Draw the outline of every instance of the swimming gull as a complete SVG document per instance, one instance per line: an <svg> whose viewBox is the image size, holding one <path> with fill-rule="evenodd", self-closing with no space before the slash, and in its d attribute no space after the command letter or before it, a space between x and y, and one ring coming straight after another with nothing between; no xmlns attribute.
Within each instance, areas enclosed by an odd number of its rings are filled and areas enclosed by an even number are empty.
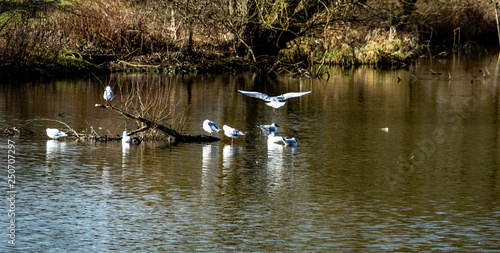
<svg viewBox="0 0 500 253"><path fill-rule="evenodd" d="M67 134L63 132L58 129L52 128L47 128L46 130L47 136L53 139L58 139L62 137L66 137L67 135Z"/></svg>
<svg viewBox="0 0 500 253"><path fill-rule="evenodd" d="M256 125L262 130L260 131L276 132L277 132L279 125L275 123L273 123L269 125Z"/></svg>
<svg viewBox="0 0 500 253"><path fill-rule="evenodd" d="M137 138L136 137L132 137L129 135L128 135L127 131L123 131L122 140L122 144L126 144L130 143L138 145L141 141Z"/></svg>
<svg viewBox="0 0 500 253"><path fill-rule="evenodd" d="M269 143L282 144L283 142L283 137L281 136L277 136L274 132L269 135L268 136L268 145Z"/></svg>
<svg viewBox="0 0 500 253"><path fill-rule="evenodd" d="M287 146L296 146L297 144L297 142L295 138L296 137L288 138L283 137L282 139L283 143Z"/></svg>

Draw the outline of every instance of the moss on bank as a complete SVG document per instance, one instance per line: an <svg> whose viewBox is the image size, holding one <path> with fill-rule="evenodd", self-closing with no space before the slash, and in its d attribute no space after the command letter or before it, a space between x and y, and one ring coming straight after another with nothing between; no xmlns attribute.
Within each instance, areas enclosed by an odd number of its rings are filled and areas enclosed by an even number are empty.
<svg viewBox="0 0 500 253"><path fill-rule="evenodd" d="M8 78L30 78L54 76L84 76L92 74L120 72L169 73L167 74L197 73L207 73L236 72L244 71L250 69L252 64L250 62L236 58L227 58L211 59L201 58L182 61L155 62L144 59L151 57L148 55L142 55L129 60L118 60L116 56L100 55L78 55L78 57L67 55L49 63L41 64L25 64L17 62L11 63L5 63L0 65L0 76Z"/></svg>

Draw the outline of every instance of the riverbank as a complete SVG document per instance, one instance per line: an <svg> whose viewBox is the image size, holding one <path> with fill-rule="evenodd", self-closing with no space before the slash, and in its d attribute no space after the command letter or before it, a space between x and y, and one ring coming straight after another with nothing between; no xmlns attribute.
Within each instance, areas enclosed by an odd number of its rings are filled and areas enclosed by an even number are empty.
<svg viewBox="0 0 500 253"><path fill-rule="evenodd" d="M87 59L70 57L60 59L57 61L42 65L38 64L9 63L0 65L0 77L9 78L28 78L49 77L86 76L92 74L107 74L117 72L131 72L154 73L178 74L187 73L202 73L239 72L252 69L253 64L245 60L237 58L222 57L217 59L211 58L200 58L174 62L156 62L145 59L152 57L149 55L143 55L126 60L114 59L116 57L97 55L86 55Z"/></svg>
<svg viewBox="0 0 500 253"><path fill-rule="evenodd" d="M254 70L266 73L285 73L295 75L312 75L311 70L326 65L335 65L349 68L361 65L392 67L403 67L423 56L430 57L482 50L484 46L498 45L498 39L493 4L482 1L457 1L452 5L445 2L390 1L389 6L373 1L353 1L350 6L336 5L324 10L318 18L309 22L307 27L275 55L256 55L253 51L254 45L245 43L244 23L237 23L245 15L222 3L204 2L198 6L186 5L181 0L170 3L159 1L114 1L100 0L89 2L50 1L33 3L11 1L8 5L0 5L0 75L9 77L22 76L69 76L118 71L156 72L160 73L215 72ZM279 34L284 24L293 25L294 18L268 24ZM267 13L271 21L277 18ZM275 45L268 41L270 47ZM265 19L258 21L265 23Z"/></svg>

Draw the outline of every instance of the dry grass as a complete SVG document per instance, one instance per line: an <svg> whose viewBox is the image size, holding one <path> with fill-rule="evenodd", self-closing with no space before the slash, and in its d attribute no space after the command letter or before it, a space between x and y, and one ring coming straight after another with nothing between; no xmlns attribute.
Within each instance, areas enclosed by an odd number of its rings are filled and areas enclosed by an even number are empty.
<svg viewBox="0 0 500 253"><path fill-rule="evenodd" d="M24 65L50 65L75 56L100 54L128 60L142 55L154 56L141 58L151 60L150 64L161 64L178 61L188 61L200 55L216 58L222 55L235 55L243 19L238 19L245 11L244 6L238 5L233 1L220 0L212 1L207 0L197 1L174 0L168 1L95 0L91 1L65 1L61 4L51 5L33 8L20 7L0 14L0 59L2 64L17 63ZM359 64L392 64L409 60L422 52L422 45L449 45L457 47L486 39L497 40L493 1L483 0L418 0L414 11L408 15L402 9L401 1L393 0L380 1L368 0L362 5L354 5L347 1L340 1L329 17L327 29L309 33L291 43L289 50L284 50L281 59L293 62L301 62L306 68L312 64L337 64L348 66Z"/></svg>
<svg viewBox="0 0 500 253"><path fill-rule="evenodd" d="M418 11L410 20L413 29L418 29L418 32L427 35L425 39L431 39L430 43L439 44L445 44L462 45L470 41L479 42L484 39L492 36L496 39L495 5L493 1L485 0L446 0L432 1L428 0L426 1L418 1L417 6ZM432 31L432 40L430 35Z"/></svg>
<svg viewBox="0 0 500 253"><path fill-rule="evenodd" d="M19 62L39 66L55 62L60 54L65 41L62 33L58 30L53 29L55 24L49 21L45 22L32 22L28 25L22 19L22 17L14 17L11 21L13 25L5 26L0 32L0 61L4 64L12 62Z"/></svg>
<svg viewBox="0 0 500 253"><path fill-rule="evenodd" d="M404 64L433 49L457 52L468 49L473 45L488 43L494 45L498 42L496 30L494 3L490 1L472 0L461 0L417 1L413 13L404 16L400 1L374 1L365 2L365 7L349 13L351 21L342 20L333 23L324 32L312 34L298 39L291 43L288 49L282 51L282 59L290 62L307 61L306 65L317 64L333 64L348 67L362 64L377 65L399 65Z"/></svg>
<svg viewBox="0 0 500 253"><path fill-rule="evenodd" d="M355 49L355 55L358 61L362 64L376 65L379 64L391 65L404 63L419 56L423 48L415 37L404 35L398 36L395 28L392 28L388 31L384 31L380 29L375 29L367 34L364 39L365 43L358 48Z"/></svg>
<svg viewBox="0 0 500 253"><path fill-rule="evenodd" d="M399 35L394 28L390 28L388 32L382 29L375 29L364 33L354 29L348 29L341 33L337 33L333 30L331 35L323 39L313 38L303 38L282 54L282 58L289 62L308 61L308 66L322 64L326 64L341 65L345 67L349 67L362 64L373 65L399 65L407 63L421 54L423 50L423 47L416 37L408 34Z"/></svg>
<svg viewBox="0 0 500 253"><path fill-rule="evenodd" d="M0 15L0 20L10 20L1 24L8 24L0 30L0 60L5 63L10 62L32 64L38 62L44 63L57 61L61 57L80 55L108 55L123 59L141 55L156 55L152 58L158 63L184 59L186 47L191 47L195 52L199 51L214 56L218 55L215 51L222 49L228 51L223 39L226 29L220 29L212 22L206 21L202 23L208 13L202 9L198 11L197 16L189 19L192 9L179 11L179 7L186 8L174 1L155 1L98 0L94 1L78 1L60 4L38 10L35 16L16 14L21 8ZM191 6L200 6L198 3Z"/></svg>
<svg viewBox="0 0 500 253"><path fill-rule="evenodd" d="M127 1L109 1L99 0L97 1L84 1L71 7L65 12L59 12L58 17L60 29L65 33L75 47L84 52L115 54L129 54L135 50L140 54L146 54L155 52L158 48L171 46L174 43L172 34L167 29L159 30L154 26L157 24L163 24L167 23L168 16L165 15L161 16L157 13L152 13L152 6L143 6L146 8L136 10ZM165 8L165 6L158 6L158 9Z"/></svg>
<svg viewBox="0 0 500 253"><path fill-rule="evenodd" d="M162 53L162 57L168 60L179 56L178 52L186 49L190 45L201 49L208 50L213 47L221 44L222 30L210 22L208 11L189 8L185 6L195 6L199 9L211 1L202 1L189 5L180 4L175 1L131 1L119 0L115 1L103 0L83 1L73 6L66 12L60 12L59 22L60 28L78 49L83 51L108 53L125 56L147 54ZM192 37L190 42L190 32Z"/></svg>

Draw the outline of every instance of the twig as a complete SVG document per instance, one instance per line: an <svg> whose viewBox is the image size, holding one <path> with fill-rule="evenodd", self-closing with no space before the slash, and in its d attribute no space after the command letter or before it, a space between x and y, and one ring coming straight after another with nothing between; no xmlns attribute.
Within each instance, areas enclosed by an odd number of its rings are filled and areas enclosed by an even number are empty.
<svg viewBox="0 0 500 253"><path fill-rule="evenodd" d="M66 126L69 130L69 132L75 133L73 134L78 138L80 137L78 133L67 124L66 123L59 120L51 119L31 119L33 120L29 120L23 125L27 125L34 121L52 121L57 122Z"/></svg>
<svg viewBox="0 0 500 253"><path fill-rule="evenodd" d="M499 22L498 9L498 2L496 2L495 5L496 21L497 26L497 30L499 41L499 45L500 43L500 26Z"/></svg>
<svg viewBox="0 0 500 253"><path fill-rule="evenodd" d="M130 66L137 67L155 68L157 68L161 66L162 65L154 65L138 64L130 63L122 60L118 60L119 63L123 63Z"/></svg>
<svg viewBox="0 0 500 253"><path fill-rule="evenodd" d="M172 136L179 142L210 142L219 141L220 139L216 137L212 136L202 135L193 136L189 135L184 135L170 128L158 123L136 115L133 115L120 109L107 105L99 104L95 104L95 107L110 109L121 114L125 117L129 119L133 119L141 122L145 124L145 127L150 128L155 128ZM135 131L134 133L145 130L146 129L140 129Z"/></svg>

